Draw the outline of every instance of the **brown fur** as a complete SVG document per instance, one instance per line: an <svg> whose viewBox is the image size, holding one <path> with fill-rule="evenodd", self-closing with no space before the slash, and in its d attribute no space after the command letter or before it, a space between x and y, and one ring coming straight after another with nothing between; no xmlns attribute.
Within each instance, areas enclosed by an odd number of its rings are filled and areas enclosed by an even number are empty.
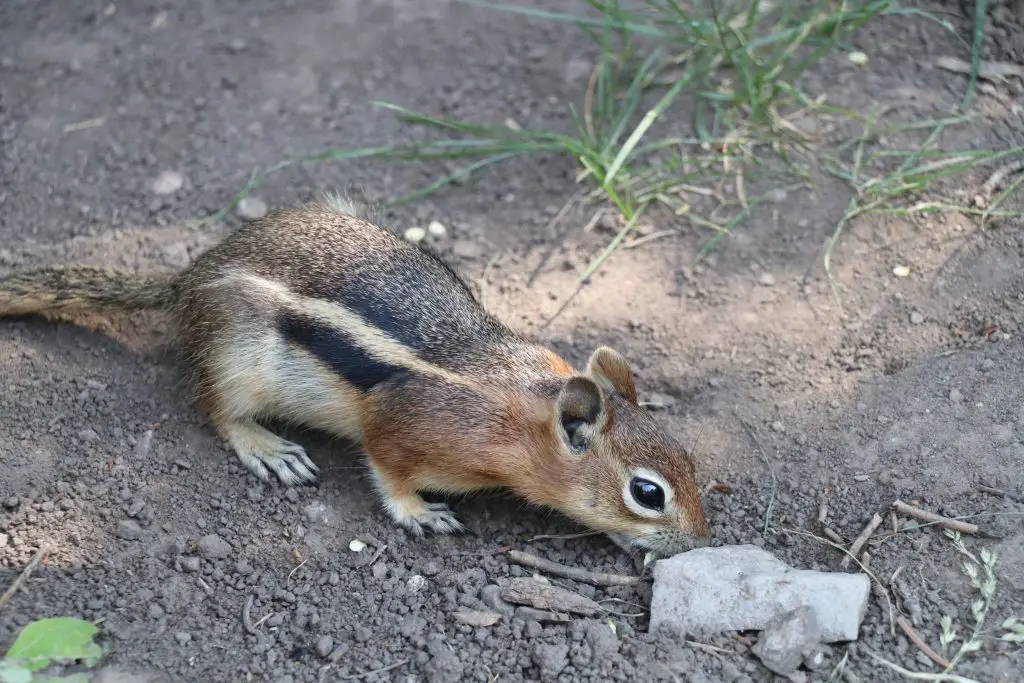
<svg viewBox="0 0 1024 683"><path fill-rule="evenodd" d="M557 509L627 546L666 555L706 542L708 532L692 463L686 452L639 407L631 370L623 357L605 346L594 351L582 375L551 351L517 335L486 313L455 274L436 259L357 216L338 199L302 209L276 212L239 230L172 279L141 277L82 267L63 267L24 272L0 279L0 316L76 311L162 309L173 312L199 406L251 470L266 480L272 472L287 485L314 479L316 467L302 449L257 425L261 418L281 418L361 441L387 510L413 533L455 531L461 525L442 505L425 503L419 491L466 492L498 487L511 488L529 502ZM628 499L631 477L642 475L667 489L665 510L656 514Z"/></svg>

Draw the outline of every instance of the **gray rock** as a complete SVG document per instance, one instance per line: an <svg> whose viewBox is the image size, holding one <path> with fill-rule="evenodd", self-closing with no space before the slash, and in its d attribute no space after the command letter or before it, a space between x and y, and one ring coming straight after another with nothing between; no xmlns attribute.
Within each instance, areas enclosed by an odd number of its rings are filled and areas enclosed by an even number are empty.
<svg viewBox="0 0 1024 683"><path fill-rule="evenodd" d="M315 648L318 655L322 658L328 658L333 651L334 644L333 639L330 635L322 635L317 641Z"/></svg>
<svg viewBox="0 0 1024 683"><path fill-rule="evenodd" d="M190 642L192 638L191 634L187 632L177 632L174 637L179 645L183 646Z"/></svg>
<svg viewBox="0 0 1024 683"><path fill-rule="evenodd" d="M785 676L795 672L804 660L805 653L809 653L820 642L821 633L814 611L810 606L803 606L775 618L765 629L752 649L753 653L772 671Z"/></svg>
<svg viewBox="0 0 1024 683"><path fill-rule="evenodd" d="M699 634L711 634L726 631L762 630L778 616L804 606L812 608L822 635L822 643L857 640L860 624L866 611L870 587L869 578L862 574L834 573L793 569L764 550L752 545L699 548L659 562L655 564L650 626L652 632L663 624L679 632Z"/></svg>
<svg viewBox="0 0 1024 683"><path fill-rule="evenodd" d="M198 546L198 553L204 557L211 559L221 559L228 556L233 548L226 541L216 534L209 534L200 539Z"/></svg>
<svg viewBox="0 0 1024 683"><path fill-rule="evenodd" d="M917 325L922 324L925 320L924 316L919 312L915 311L911 313L909 318L911 323Z"/></svg>
<svg viewBox="0 0 1024 683"><path fill-rule="evenodd" d="M766 272L761 274L758 280L759 284L766 287L770 287L775 285L777 281L774 275L770 273Z"/></svg>
<svg viewBox="0 0 1024 683"><path fill-rule="evenodd" d="M534 663L540 670L541 680L555 680L568 663L569 646L562 644L553 644L539 643L533 648L532 659Z"/></svg>
<svg viewBox="0 0 1024 683"><path fill-rule="evenodd" d="M181 564L184 571L194 573L199 571L200 567L200 558L194 555L181 558Z"/></svg>
<svg viewBox="0 0 1024 683"><path fill-rule="evenodd" d="M3 548L7 546L9 541L9 536L6 534L0 533L0 548Z"/></svg>
<svg viewBox="0 0 1024 683"><path fill-rule="evenodd" d="M116 530L117 537L126 540L136 540L141 536L142 530L137 522L130 520L123 520L118 522Z"/></svg>

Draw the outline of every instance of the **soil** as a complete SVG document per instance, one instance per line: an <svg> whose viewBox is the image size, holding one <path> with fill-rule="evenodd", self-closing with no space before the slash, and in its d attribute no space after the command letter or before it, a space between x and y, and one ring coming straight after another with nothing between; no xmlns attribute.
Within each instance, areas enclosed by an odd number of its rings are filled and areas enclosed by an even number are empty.
<svg viewBox="0 0 1024 683"><path fill-rule="evenodd" d="M607 222L584 232L594 207L571 209L555 228L549 222L576 189L567 159L514 162L388 215L399 229L439 219L449 230L435 245L475 284L486 274L486 303L498 316L580 364L599 342L613 346L632 359L642 398L661 397L660 423L692 445L703 482L723 482L705 500L716 544L755 542L798 567L836 570L843 555L820 541L819 509L825 500L828 527L851 541L876 511L887 521L869 548L873 575L895 589L894 605L937 650L940 616L948 614L968 633L975 591L959 568L961 558L940 530L887 514L897 498L946 515L967 515L994 539L964 538L969 549L998 552L997 589L987 628L1024 609L1024 233L1018 217L989 222L956 213L863 217L849 225L832 259L841 307L821 267L822 248L850 196L847 186L821 175L816 188L776 196L695 268L693 261L708 234L683 221L655 216L673 235L618 252L553 322L580 272L611 238ZM503 495L454 501L468 534L415 541L391 525L377 505L356 452L315 435L298 435L324 473L319 486L287 490L245 472L190 406L160 320L144 317L79 327L27 319L0 323L0 583L7 586L45 541L54 550L0 614L0 649L31 619L64 614L97 621L117 669L167 681L502 680L768 681L774 676L747 652L752 636L721 636L702 648L645 628L650 584L602 589L561 581L608 608L603 617L555 625L505 616L494 627L465 626L454 617L459 610L503 608L486 586L525 573L499 552L512 546L573 566L629 573L636 563L603 538L534 538L581 531L566 520ZM368 106L373 99L469 120L568 129L567 104L581 101L594 48L572 28L444 0L353 0L87 3L7 0L0 7L0 270L71 261L158 271L179 268L239 222L189 223L219 210L256 168L322 149L386 144L421 136ZM871 59L857 68L839 52L825 59L799 85L841 107L889 106L899 121L946 114L960 101L967 79L934 67L936 56L967 56L954 35L918 16L889 16L867 25L851 41ZM271 208L307 201L323 190L356 188L374 202L392 199L438 177L438 165L362 162L296 165L271 177L255 191ZM884 597L874 595L858 643L829 650L820 681L845 659L846 680L901 680L869 656L873 653L913 670L937 669L897 628ZM1024 145L1024 89L1013 81L981 84L971 124L949 129L938 142L950 150ZM1024 652L990 638L956 670L979 681L1024 681ZM992 3L985 58L1010 61L1024 56L1024 34L1003 5ZM972 200L991 170L939 184L924 199ZM151 185L165 171L181 174L181 189L159 196ZM962 38L970 31L955 2L939 6ZM370 543L361 554L348 549L353 538Z"/></svg>

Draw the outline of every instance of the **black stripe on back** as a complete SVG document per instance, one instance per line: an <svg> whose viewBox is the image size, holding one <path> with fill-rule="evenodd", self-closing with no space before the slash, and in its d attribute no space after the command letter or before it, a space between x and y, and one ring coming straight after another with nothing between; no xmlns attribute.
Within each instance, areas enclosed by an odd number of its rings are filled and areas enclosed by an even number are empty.
<svg viewBox="0 0 1024 683"><path fill-rule="evenodd" d="M291 312L284 312L279 315L277 323L278 330L286 340L303 347L347 381L363 391L367 391L384 382L407 374L406 369L378 361L369 355L354 342L349 335L315 319Z"/></svg>

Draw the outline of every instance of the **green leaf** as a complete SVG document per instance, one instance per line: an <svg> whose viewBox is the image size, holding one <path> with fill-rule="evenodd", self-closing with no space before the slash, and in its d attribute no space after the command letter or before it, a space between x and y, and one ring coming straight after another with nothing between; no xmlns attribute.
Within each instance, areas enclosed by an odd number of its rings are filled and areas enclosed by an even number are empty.
<svg viewBox="0 0 1024 683"><path fill-rule="evenodd" d="M5 656L11 660L24 660L28 669L34 671L44 668L53 660L75 660L84 659L94 663L103 655L103 649L92 640L97 631L97 627L83 620L67 617L59 617L39 620L28 625L23 629Z"/></svg>
<svg viewBox="0 0 1024 683"><path fill-rule="evenodd" d="M1006 633L1001 636L1000 640L1008 642L1019 643L1024 643L1024 633L1019 633L1009 632L1011 633Z"/></svg>

